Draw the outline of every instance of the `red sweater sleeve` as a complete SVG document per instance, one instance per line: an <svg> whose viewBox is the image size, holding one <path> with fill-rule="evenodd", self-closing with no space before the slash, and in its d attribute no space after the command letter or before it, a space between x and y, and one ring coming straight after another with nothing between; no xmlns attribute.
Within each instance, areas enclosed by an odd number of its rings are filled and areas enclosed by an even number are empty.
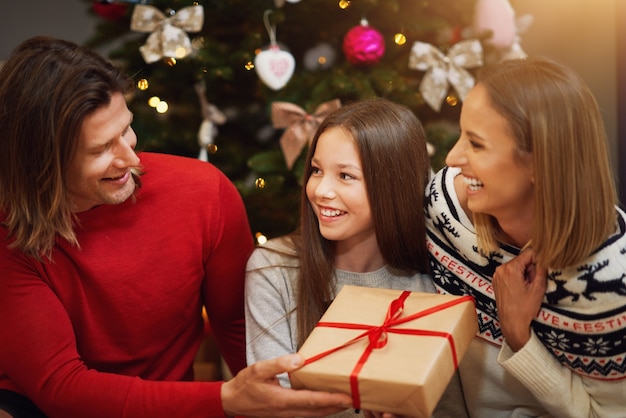
<svg viewBox="0 0 626 418"><path fill-rule="evenodd" d="M211 254L206 261L205 270L208 276L205 281L204 292L205 305L210 323L219 348L232 373L235 374L246 366L245 347L244 281L240 278L245 276L245 268L247 260L253 249L253 243L243 202L237 190L229 183L224 183L220 191L220 213L222 221L219 226L219 233L213 233L211 238L212 244Z"/></svg>

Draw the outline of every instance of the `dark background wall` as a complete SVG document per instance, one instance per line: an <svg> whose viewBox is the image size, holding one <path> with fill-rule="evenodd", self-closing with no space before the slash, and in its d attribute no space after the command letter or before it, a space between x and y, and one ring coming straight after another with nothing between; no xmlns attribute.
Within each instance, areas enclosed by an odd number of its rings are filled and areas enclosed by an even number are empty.
<svg viewBox="0 0 626 418"><path fill-rule="evenodd" d="M96 19L87 14L90 4L79 0L3 0L0 9L0 60L4 60L18 43L27 38L36 35L51 35L82 43L94 33Z"/></svg>

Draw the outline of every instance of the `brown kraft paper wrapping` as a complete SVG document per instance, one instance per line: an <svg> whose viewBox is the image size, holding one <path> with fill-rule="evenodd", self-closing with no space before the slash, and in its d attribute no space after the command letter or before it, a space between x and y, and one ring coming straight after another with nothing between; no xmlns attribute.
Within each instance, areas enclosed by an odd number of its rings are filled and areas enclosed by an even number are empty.
<svg viewBox="0 0 626 418"><path fill-rule="evenodd" d="M345 285L341 290L299 351L306 360L305 366L289 375L293 387L346 393L352 395L355 408L416 417L430 417L477 330L477 321L474 303L471 297L412 292Z"/></svg>

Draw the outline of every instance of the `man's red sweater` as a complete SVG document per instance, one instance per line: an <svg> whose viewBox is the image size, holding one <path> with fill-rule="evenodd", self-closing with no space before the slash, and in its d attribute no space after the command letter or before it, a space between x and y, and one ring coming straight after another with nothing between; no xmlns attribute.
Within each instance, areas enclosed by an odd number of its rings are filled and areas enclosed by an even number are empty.
<svg viewBox="0 0 626 418"><path fill-rule="evenodd" d="M234 374L245 366L245 347L243 297L245 264L253 246L246 213L240 196L230 181L211 164L193 159L142 152L140 156L145 173L135 198L118 205L103 205L78 215L76 229L80 249L59 239L53 251L52 261L40 262L6 246L7 228L0 224L0 238L5 243L0 249L0 388L14 390L28 397L51 417L206 417L223 415L220 394L221 382L193 382L192 365L203 334L201 309L204 304L220 350Z"/></svg>

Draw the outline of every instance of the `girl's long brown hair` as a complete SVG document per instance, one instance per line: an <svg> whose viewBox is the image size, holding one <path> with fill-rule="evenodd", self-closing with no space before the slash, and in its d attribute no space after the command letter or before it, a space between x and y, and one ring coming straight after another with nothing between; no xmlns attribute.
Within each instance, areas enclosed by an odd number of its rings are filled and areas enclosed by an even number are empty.
<svg viewBox="0 0 626 418"><path fill-rule="evenodd" d="M392 268L412 273L417 272L428 273L428 264L423 207L424 192L430 171L425 135L421 124L415 115L407 108L384 99L374 98L349 104L335 111L326 118L317 130L307 153L304 176L305 185L312 172L311 162L319 138L327 129L340 126L351 134L358 149L378 243L386 263ZM300 268L296 294L297 304L298 341L300 346L321 317L329 301L333 298L334 258L333 242L321 237L317 218L309 203L304 186L301 196L301 214L299 228L292 237L300 262Z"/></svg>

